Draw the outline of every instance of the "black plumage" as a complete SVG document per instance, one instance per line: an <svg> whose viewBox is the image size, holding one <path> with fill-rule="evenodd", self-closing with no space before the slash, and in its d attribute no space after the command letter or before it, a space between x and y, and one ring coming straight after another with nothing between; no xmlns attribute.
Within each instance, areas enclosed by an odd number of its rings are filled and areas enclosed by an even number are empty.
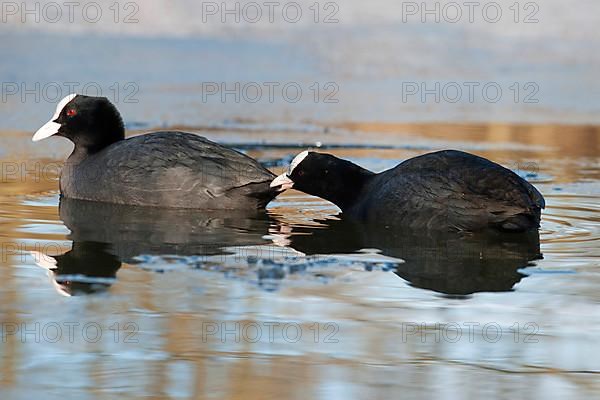
<svg viewBox="0 0 600 400"><path fill-rule="evenodd" d="M482 157L456 150L446 150L419 156L405 161L392 169L376 174L352 163L327 154L310 152L286 174L296 189L330 200L342 209L344 217L364 221L377 221L383 224L415 228L474 231L490 227L508 231L522 231L539 227L542 210L545 206L544 198L536 188L510 170ZM275 182L282 182L280 177Z"/></svg>
<svg viewBox="0 0 600 400"><path fill-rule="evenodd" d="M134 205L175 208L226 209L262 209L278 193L268 186L274 175L255 160L241 153L194 134L174 131L154 132L125 139L124 128L118 111L106 98L92 97L77 95L62 108L53 122L61 125L56 134L70 139L76 146L66 162L60 180L61 195L67 198Z"/></svg>

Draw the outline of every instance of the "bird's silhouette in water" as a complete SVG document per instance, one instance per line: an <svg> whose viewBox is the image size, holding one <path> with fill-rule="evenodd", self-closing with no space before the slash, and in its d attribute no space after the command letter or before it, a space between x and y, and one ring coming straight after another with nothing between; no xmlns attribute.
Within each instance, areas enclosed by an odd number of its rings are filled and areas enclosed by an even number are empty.
<svg viewBox="0 0 600 400"><path fill-rule="evenodd" d="M71 232L68 237L72 242L72 249L63 254L50 257L39 253L34 253L36 264L50 271L54 285L61 294L72 295L107 291L115 281L117 274L123 263L134 264L140 263L138 256L210 256L232 254L227 248L269 244L273 242L264 238L273 223L266 213L254 210L246 212L239 211L191 212L184 210L129 206L62 198L59 207L60 218Z"/></svg>
<svg viewBox="0 0 600 400"><path fill-rule="evenodd" d="M396 267L395 273L415 287L426 289L453 296L461 296L479 292L491 292L510 291L525 275L518 270L531 265L532 261L540 259L539 233L535 230L518 234L489 231L474 233L438 232L392 229L376 225L365 225L342 220L326 220L321 222L324 226L309 228L294 228L294 234L289 237L291 247L306 254L345 254L368 248L380 249L383 255L405 260Z"/></svg>

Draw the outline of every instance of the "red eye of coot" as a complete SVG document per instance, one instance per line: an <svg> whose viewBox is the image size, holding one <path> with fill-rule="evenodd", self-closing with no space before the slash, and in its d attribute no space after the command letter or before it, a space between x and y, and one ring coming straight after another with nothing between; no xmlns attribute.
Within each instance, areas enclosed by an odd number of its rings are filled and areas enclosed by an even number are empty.
<svg viewBox="0 0 600 400"><path fill-rule="evenodd" d="M68 109L66 113L67 116L71 117L76 115L77 113L75 109Z"/></svg>
<svg viewBox="0 0 600 400"><path fill-rule="evenodd" d="M304 174L304 171L300 170L299 172L298 170L298 175L301 176L305 175Z"/></svg>

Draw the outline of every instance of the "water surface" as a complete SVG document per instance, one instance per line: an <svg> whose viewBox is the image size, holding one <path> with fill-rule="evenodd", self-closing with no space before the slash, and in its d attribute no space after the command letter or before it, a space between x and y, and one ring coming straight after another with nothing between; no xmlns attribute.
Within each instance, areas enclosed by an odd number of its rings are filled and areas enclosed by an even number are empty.
<svg viewBox="0 0 600 400"><path fill-rule="evenodd" d="M600 209L600 57L598 52L600 3L594 0L539 2L538 23L513 23L510 12L514 0L497 0L506 13L502 22L421 23L419 16L403 23L400 2L345 0L339 3L338 24L314 24L308 11L314 1L298 0L306 13L301 23L222 23L218 16L204 24L199 14L204 1L139 2L138 24L113 23L110 8L114 1L98 0L106 15L102 23L22 21L19 14L0 25L2 100L0 110L0 395L1 399L127 399L150 398L282 399L415 398L474 399L554 398L593 399L600 393L600 312ZM71 146L59 137L32 144L31 133L47 120L71 83L93 96L96 85L119 109L131 135L155 128L175 128L194 132L242 150L279 174L298 152L314 146L379 172L424 152L453 148L476 153L509 167L541 189L547 203L539 235L438 235L349 225L337 219L338 209L330 203L291 190L281 196L262 214L186 212L136 209L59 201L58 174ZM505 91L498 102L426 98L402 96L404 83L433 85L454 82L496 83ZM299 102L287 101L279 91L272 103L265 94L258 102L205 95L206 83L241 84L298 83L304 92ZM510 87L537 84L536 102L515 101ZM339 89L331 102L324 102L331 82Z"/></svg>
<svg viewBox="0 0 600 400"><path fill-rule="evenodd" d="M241 149L278 172L301 150L320 141L321 148L379 172L417 154L448 147L471 151L504 164L536 184L548 201L539 236L448 236L400 232L349 225L338 219L336 206L292 190L277 198L264 214L206 213L141 209L59 200L57 173L70 146L57 137L32 146L29 132L4 132L1 227L3 280L0 286L4 340L1 347L0 388L10 398L57 398L67 391L71 398L139 398L148 396L180 398L345 398L349 397L386 398L401 392L410 397L480 398L483 394L505 399L524 394L590 398L598 389L598 344L599 224L598 128L548 125L344 124L326 129L268 131L241 126L229 130L195 129L198 133Z"/></svg>

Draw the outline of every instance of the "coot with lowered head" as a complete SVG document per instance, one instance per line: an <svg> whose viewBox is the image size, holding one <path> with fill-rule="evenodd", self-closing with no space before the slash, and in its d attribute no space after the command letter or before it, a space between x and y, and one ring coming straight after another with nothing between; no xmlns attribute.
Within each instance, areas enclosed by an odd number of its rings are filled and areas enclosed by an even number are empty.
<svg viewBox="0 0 600 400"><path fill-rule="evenodd" d="M536 188L510 170L482 157L456 150L446 150L414 157L389 170L379 173L374 173L346 160L327 154L305 151L294 158L287 172L274 179L271 186L280 190L292 188L329 200L342 209L342 217L392 226L402 226L418 229L433 229L474 231L492 228L507 231L523 231L539 227L542 210L545 206L544 198Z"/></svg>
<svg viewBox="0 0 600 400"><path fill-rule="evenodd" d="M74 143L75 147L66 162L60 178L61 195L67 198L123 204L172 208L222 209L261 209L278 194L269 184L276 176L248 156L210 141L203 137L189 133L172 131L153 132L125 139L125 131L121 116L113 104L106 98L71 94L60 101L53 117L35 133L32 140L36 141L55 135L65 137Z"/></svg>

